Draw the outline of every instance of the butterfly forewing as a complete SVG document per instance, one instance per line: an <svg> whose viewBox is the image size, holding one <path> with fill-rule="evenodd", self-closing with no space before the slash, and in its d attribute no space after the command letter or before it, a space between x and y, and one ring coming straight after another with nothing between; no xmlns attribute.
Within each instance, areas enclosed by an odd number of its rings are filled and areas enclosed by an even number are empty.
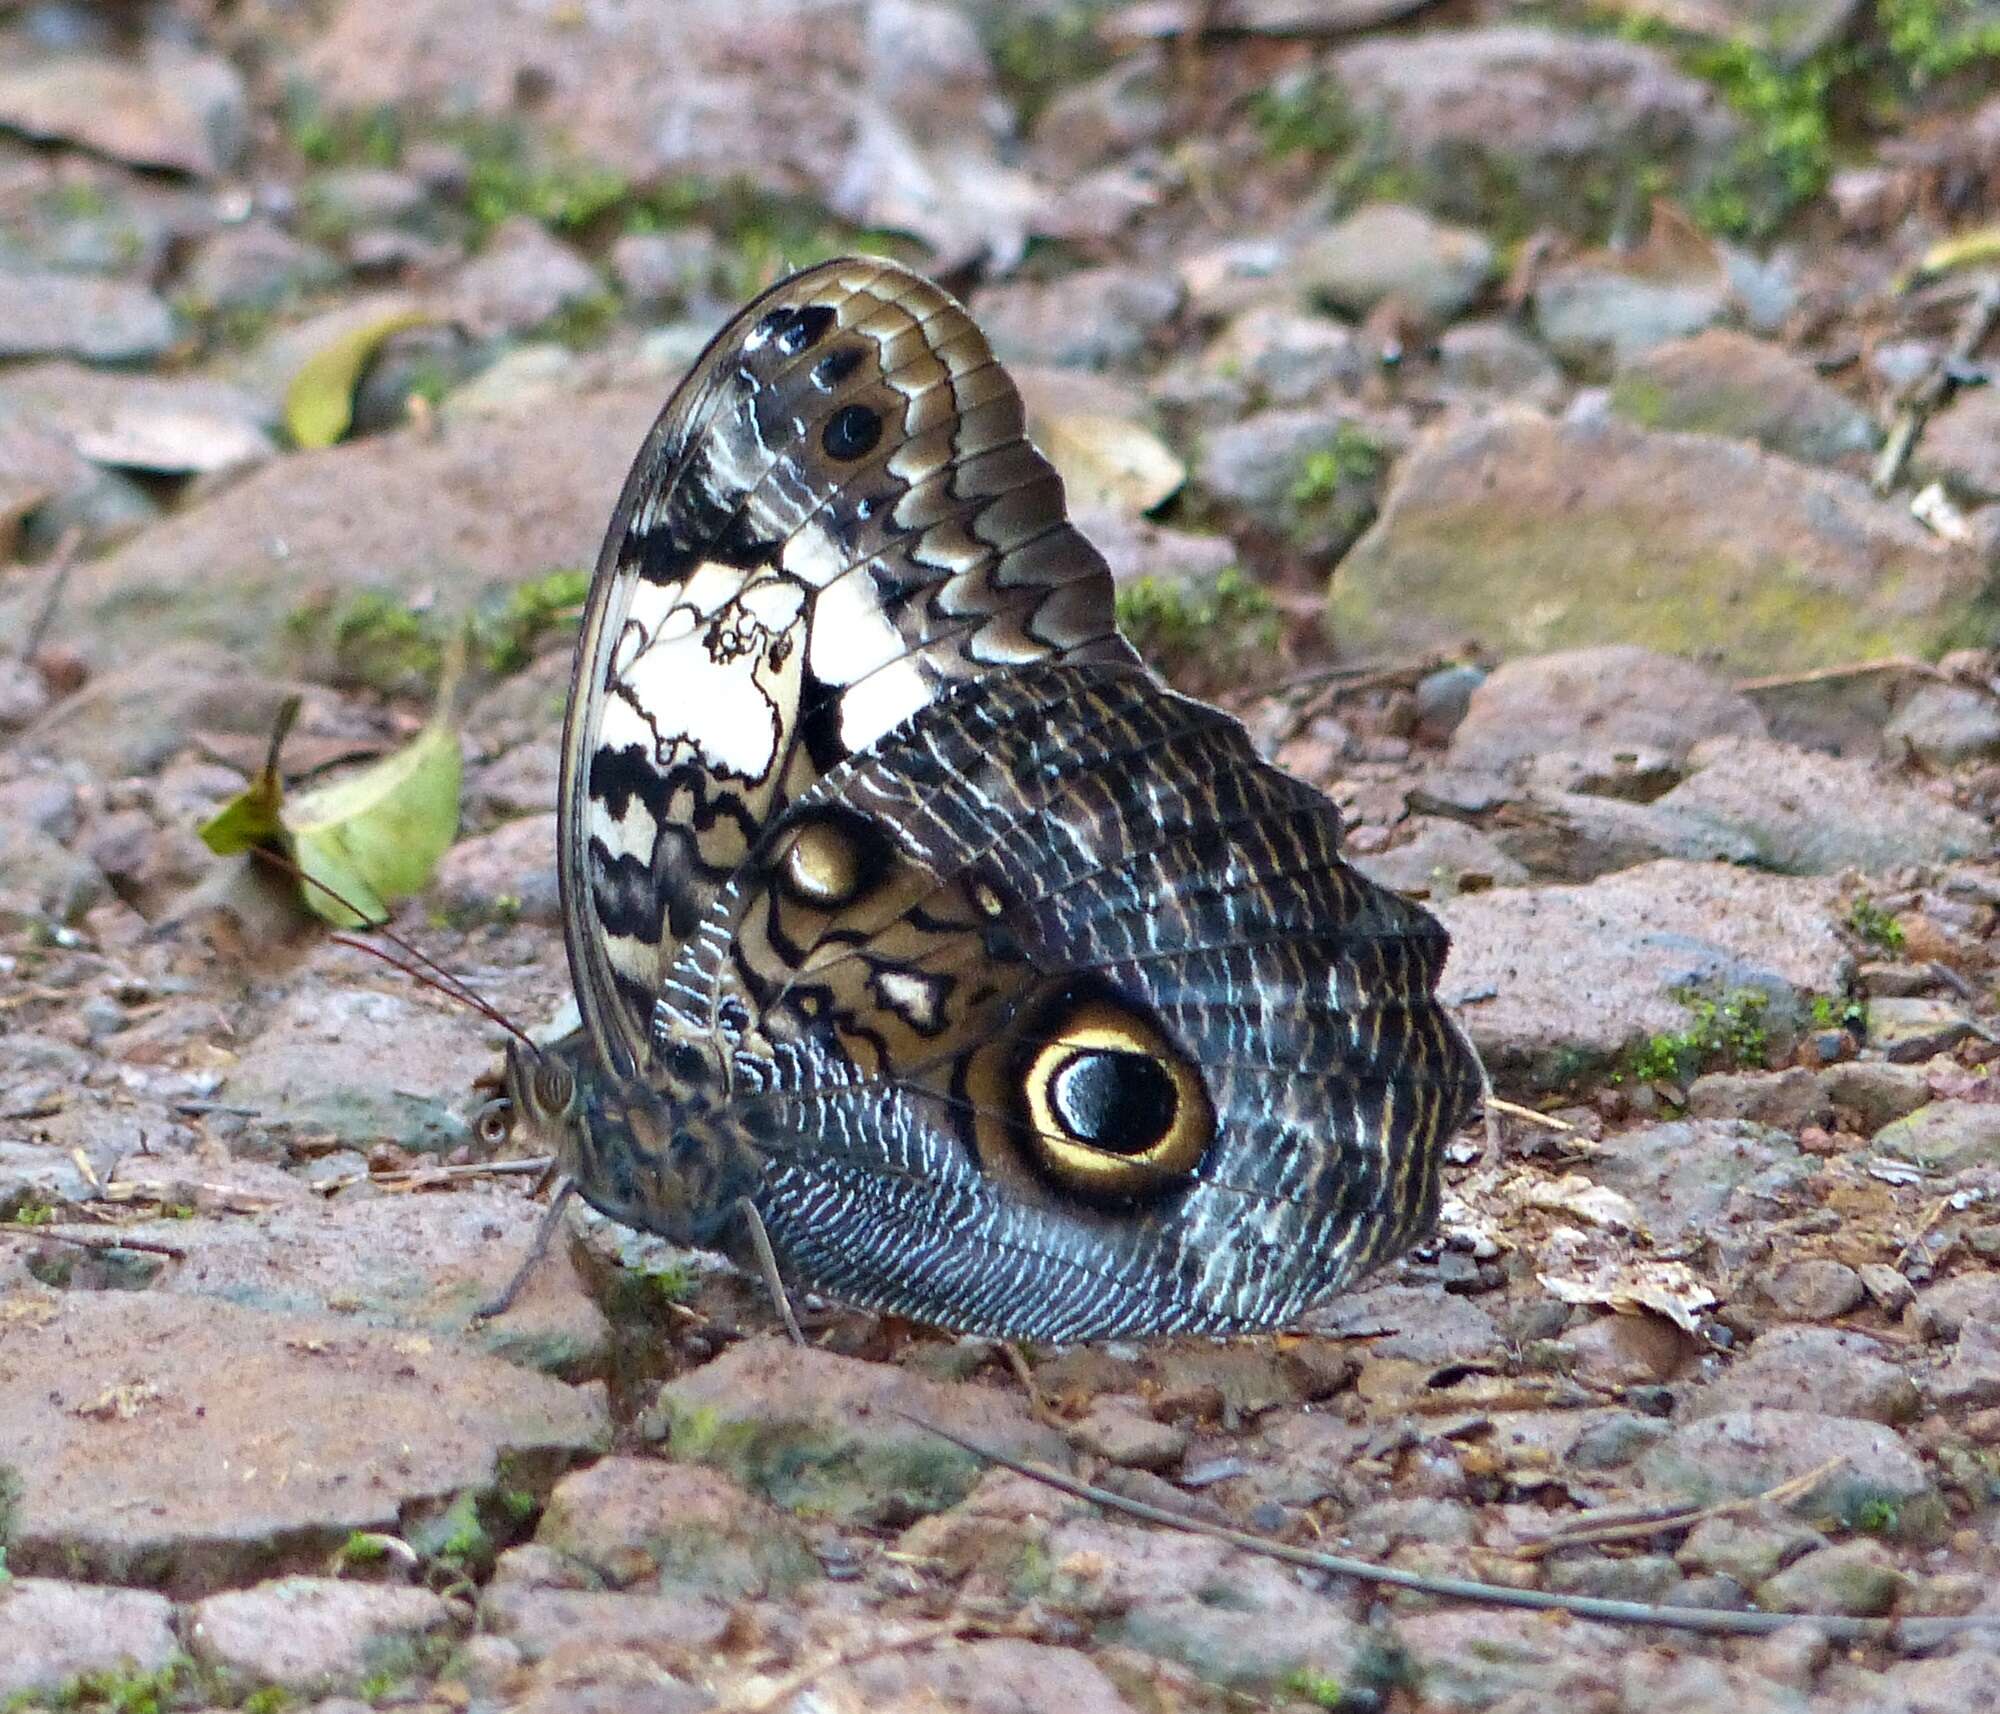
<svg viewBox="0 0 2000 1714"><path fill-rule="evenodd" d="M651 1063L653 998L673 953L779 807L957 681L1051 655L1131 659L1114 622L1105 562L1066 521L1059 478L1024 437L1021 397L960 305L931 283L885 262L851 258L797 274L754 301L714 339L653 427L615 512L588 602L565 732L560 841L566 932L579 1004L597 1052L618 1071L641 1072Z"/></svg>

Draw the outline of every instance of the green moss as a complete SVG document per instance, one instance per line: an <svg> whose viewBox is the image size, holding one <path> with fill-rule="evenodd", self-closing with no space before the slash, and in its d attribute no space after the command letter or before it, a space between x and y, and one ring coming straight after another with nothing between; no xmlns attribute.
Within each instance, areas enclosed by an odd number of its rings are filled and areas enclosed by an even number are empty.
<svg viewBox="0 0 2000 1714"><path fill-rule="evenodd" d="M1282 1693L1322 1709L1336 1711L1350 1706L1346 1692L1338 1678L1309 1667L1300 1667L1287 1674L1279 1686Z"/></svg>
<svg viewBox="0 0 2000 1714"><path fill-rule="evenodd" d="M469 1489L458 1494L441 1514L411 1526L404 1534L417 1553L454 1569L467 1571L490 1564L496 1547L482 1515L482 1502L489 1497L481 1491Z"/></svg>
<svg viewBox="0 0 2000 1714"><path fill-rule="evenodd" d="M22 1227L37 1227L49 1224L55 1219L55 1208L50 1204L31 1198L16 1205L9 1218L9 1224Z"/></svg>
<svg viewBox="0 0 2000 1714"><path fill-rule="evenodd" d="M1171 583L1144 576L1118 589L1115 606L1120 627L1139 652L1165 676L1223 679L1258 661L1267 661L1282 641L1279 611L1271 598L1237 567L1227 567L1210 582Z"/></svg>
<svg viewBox="0 0 2000 1714"><path fill-rule="evenodd" d="M362 165L391 169L401 164L405 141L403 123L394 110L386 106L338 111L327 108L315 90L297 82L287 90L280 110L280 123L286 142L304 161L319 168Z"/></svg>
<svg viewBox="0 0 2000 1714"><path fill-rule="evenodd" d="M152 1672L105 1670L89 1672L67 1680L55 1692L21 1691L0 1703L0 1714L23 1714L29 1710L52 1710L78 1714L163 1714L192 1705L184 1693L194 1694L187 1661L177 1660Z"/></svg>
<svg viewBox="0 0 2000 1714"><path fill-rule="evenodd" d="M1023 6L1001 6L983 10L983 39L1003 94L1011 100L1024 123L1031 122L1060 90L1086 80L1108 68L1113 58L1098 29L1110 6L1106 0L1081 0L1076 4L1051 9Z"/></svg>
<svg viewBox="0 0 2000 1714"><path fill-rule="evenodd" d="M624 207L635 194L629 179L613 168L537 140L526 128L513 121L466 117L447 128L447 135L463 149L468 159L466 206L478 235L483 236L507 220L525 216L561 233L578 233Z"/></svg>
<svg viewBox="0 0 2000 1714"><path fill-rule="evenodd" d="M962 1500L979 1473L979 1462L948 1444L926 1436L887 1433L866 1437L834 1424L803 1420L728 1418L713 1407L690 1408L664 1400L664 1435L670 1455L720 1467L779 1505L803 1515L860 1521L940 1511Z"/></svg>
<svg viewBox="0 0 2000 1714"><path fill-rule="evenodd" d="M1906 936L1901 924L1865 894L1856 897L1849 906L1846 919L1847 925L1854 934L1870 946L1892 955L1903 952Z"/></svg>
<svg viewBox="0 0 2000 1714"><path fill-rule="evenodd" d="M1864 1500L1854 1508L1852 1527L1858 1532L1879 1535L1892 1535L1898 1532L1900 1525L1901 1507L1893 1501L1878 1497Z"/></svg>
<svg viewBox="0 0 2000 1714"><path fill-rule="evenodd" d="M475 651L493 671L503 673L518 670L530 662L540 640L552 632L574 627L589 589L592 574L580 568L562 567L513 588L497 612L479 617L474 624Z"/></svg>
<svg viewBox="0 0 2000 1714"><path fill-rule="evenodd" d="M1758 989L1734 990L1717 998L1689 995L1681 997L1691 1019L1684 1031L1658 1033L1637 1046L1628 1057L1628 1073L1640 1082L1685 1085L1703 1072L1762 1066L1768 1055L1770 1044L1768 1022L1769 996Z"/></svg>
<svg viewBox="0 0 2000 1714"><path fill-rule="evenodd" d="M1347 151L1359 138L1359 128L1345 90L1336 76L1311 67L1287 74L1251 97L1248 114L1266 153L1274 158L1301 156L1331 159Z"/></svg>
<svg viewBox="0 0 2000 1714"><path fill-rule="evenodd" d="M574 350L588 349L602 343L616 326L623 306L616 293L606 287L565 304L536 330L539 337L557 342Z"/></svg>
<svg viewBox="0 0 2000 1714"><path fill-rule="evenodd" d="M1330 447L1309 453L1288 495L1292 505L1303 510L1322 506L1336 498L1349 484L1372 484L1378 480L1387 459L1378 443L1356 424L1341 423Z"/></svg>
<svg viewBox="0 0 2000 1714"><path fill-rule="evenodd" d="M1859 1030L1866 1022L1866 1005L1861 999L1847 996L1814 995L1809 1003L1808 1016L1816 1029L1834 1029Z"/></svg>
<svg viewBox="0 0 2000 1714"><path fill-rule="evenodd" d="M432 681L441 667L443 649L431 623L390 594L366 590L354 593L336 606L330 618L330 641L337 671L349 680L384 690L405 689Z"/></svg>
<svg viewBox="0 0 2000 1714"><path fill-rule="evenodd" d="M1982 62L2000 61L2000 18L1978 0L1879 0L1874 13L1891 60L1912 85L1918 88Z"/></svg>

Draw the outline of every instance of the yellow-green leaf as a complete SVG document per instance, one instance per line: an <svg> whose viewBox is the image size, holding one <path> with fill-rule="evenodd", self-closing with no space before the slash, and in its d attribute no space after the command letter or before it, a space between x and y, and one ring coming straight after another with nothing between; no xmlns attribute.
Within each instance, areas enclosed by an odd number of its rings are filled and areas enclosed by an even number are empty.
<svg viewBox="0 0 2000 1714"><path fill-rule="evenodd" d="M247 788L199 827L199 837L219 856L239 854L253 847L283 843L283 789L278 767L278 755L299 711L300 699L295 696L286 698L276 719L263 768Z"/></svg>
<svg viewBox="0 0 2000 1714"><path fill-rule="evenodd" d="M309 357L294 376L286 392L283 414L285 428L297 446L310 449L330 447L339 441L352 424L354 394L364 369L381 345L394 334L432 319L418 310L398 310L349 331Z"/></svg>
<svg viewBox="0 0 2000 1714"><path fill-rule="evenodd" d="M442 710L410 744L343 778L296 797L282 816L295 861L309 880L303 893L309 909L336 927L350 928L387 919L391 903L424 887L457 833L462 761L457 733Z"/></svg>

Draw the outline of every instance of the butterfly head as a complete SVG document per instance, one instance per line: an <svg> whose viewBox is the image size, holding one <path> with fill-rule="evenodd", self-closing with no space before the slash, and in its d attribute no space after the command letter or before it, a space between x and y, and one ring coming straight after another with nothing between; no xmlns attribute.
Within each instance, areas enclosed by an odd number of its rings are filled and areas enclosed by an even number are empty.
<svg viewBox="0 0 2000 1714"><path fill-rule="evenodd" d="M559 1052L541 1049L518 1039L507 1045L503 1083L506 1120L509 1130L540 1144L556 1155L565 1172L572 1171L578 1148L578 1133L583 1104L576 1070Z"/></svg>

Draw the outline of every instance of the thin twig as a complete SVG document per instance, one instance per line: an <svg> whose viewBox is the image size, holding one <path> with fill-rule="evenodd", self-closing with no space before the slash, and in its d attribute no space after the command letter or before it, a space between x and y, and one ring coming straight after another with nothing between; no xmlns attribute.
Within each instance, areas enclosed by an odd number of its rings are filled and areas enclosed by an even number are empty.
<svg viewBox="0 0 2000 1714"><path fill-rule="evenodd" d="M44 1226L24 1226L16 1224L0 1224L0 1236L57 1242L92 1251L126 1250L160 1255L176 1260L185 1259L188 1253L184 1248L158 1241L114 1234L94 1234L75 1233Z"/></svg>
<svg viewBox="0 0 2000 1714"><path fill-rule="evenodd" d="M715 1704L716 1714L769 1714L825 1676L884 1656L927 1648L936 1643L968 1634L1007 1634L971 1620L953 1619L917 1626L908 1631L888 1637L872 1637L869 1642L834 1653L762 1686L751 1684Z"/></svg>
<svg viewBox="0 0 2000 1714"><path fill-rule="evenodd" d="M444 1183L497 1176L535 1175L546 1171L554 1161L553 1155L495 1162L452 1164L387 1171L366 1171L324 1181L312 1187L324 1196L365 1183L388 1189L417 1190Z"/></svg>
<svg viewBox="0 0 2000 1714"><path fill-rule="evenodd" d="M1763 1505L1782 1505L1806 1493L1843 1466L1845 1459L1837 1458L1756 1495L1704 1505L1657 1508L1641 1514L1612 1519L1580 1518L1552 1531L1547 1537L1526 1544L1514 1553L1517 1559L1534 1560L1570 1547L1629 1541L1667 1533L1682 1533L1709 1519L1728 1516Z"/></svg>
<svg viewBox="0 0 2000 1714"><path fill-rule="evenodd" d="M58 541L49 566L49 585L40 608L27 630L17 658L24 662L30 661L39 650L54 620L67 585L83 535L81 528L72 526Z"/></svg>
<svg viewBox="0 0 2000 1714"><path fill-rule="evenodd" d="M2000 1629L2000 1613L1898 1620L1811 1613L1750 1612L1693 1607L1684 1608L1515 1588L1465 1579L1432 1577L1367 1561L1303 1548L1140 1501L1080 1481L1061 1472L972 1441L910 1413L896 1413L976 1457L1113 1512L1180 1531L1205 1536L1289 1564L1381 1587L1395 1588L1435 1598L1540 1612L1561 1612L1576 1618L1715 1636L1766 1636L1800 1624L1810 1624L1835 1643L1866 1643L1913 1649L1934 1647L1942 1640L1976 1631Z"/></svg>
<svg viewBox="0 0 2000 1714"><path fill-rule="evenodd" d="M2000 281L1990 281L1968 303L1954 344L1923 378L1900 409L1875 466L1871 482L1877 494L1888 494L1897 484L1930 416L1950 399L1959 387L1961 372L1973 362L1980 347L2000 324Z"/></svg>

